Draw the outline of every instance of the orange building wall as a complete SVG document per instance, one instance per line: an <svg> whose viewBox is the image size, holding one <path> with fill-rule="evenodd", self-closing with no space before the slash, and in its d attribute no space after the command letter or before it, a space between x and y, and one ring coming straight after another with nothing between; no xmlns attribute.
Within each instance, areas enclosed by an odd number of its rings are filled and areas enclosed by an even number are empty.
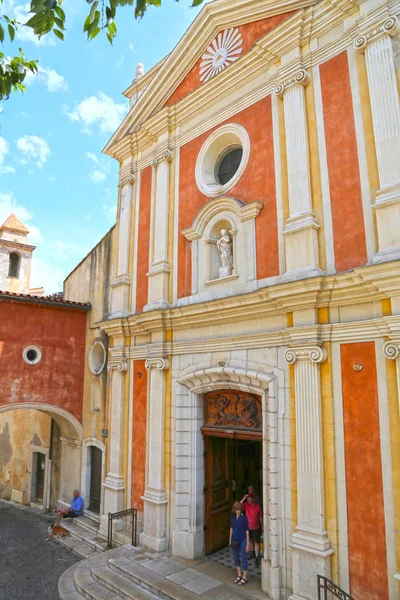
<svg viewBox="0 0 400 600"><path fill-rule="evenodd" d="M367 263L367 256L360 181L353 108L347 52L345 52L322 64L320 69L327 157L328 166L336 269L341 272Z"/></svg>
<svg viewBox="0 0 400 600"><path fill-rule="evenodd" d="M132 455L132 488L131 492L132 500L132 507L143 511L143 500L140 498L144 495L145 483L146 443L146 425L147 403L147 371L145 368L145 361L141 360L134 360L134 388L132 430L132 438L133 442Z"/></svg>
<svg viewBox="0 0 400 600"><path fill-rule="evenodd" d="M246 170L234 188L228 194L247 203L256 200L262 201L264 206L256 221L257 275L259 279L279 274L278 241L275 182L271 98L267 97L244 110L225 122L232 122L242 125L249 134L251 146L250 157ZM179 231L190 226L197 212L209 199L198 190L195 180L195 166L198 154L204 142L216 128L213 128L180 148ZM191 294L191 267L190 244L179 232L178 251L178 296L183 297Z"/></svg>
<svg viewBox="0 0 400 600"><path fill-rule="evenodd" d="M341 345L341 358L344 424L344 433L348 526L350 593L357 600L389 600L388 590L382 472L375 348L374 342L362 342ZM364 367L361 371L355 371L353 365L358 363Z"/></svg>
<svg viewBox="0 0 400 600"><path fill-rule="evenodd" d="M147 274L149 267L150 222L151 208L152 172L152 167L148 167L141 172L140 187L139 221L138 226L139 236L137 262L136 302L136 312L143 312L143 307L147 304L148 298L148 279Z"/></svg>
<svg viewBox="0 0 400 600"><path fill-rule="evenodd" d="M265 19L253 22L239 27L240 32L243 40L243 50L241 57L250 50L254 45L255 41L270 31L290 16L294 12L289 12ZM199 71L200 69L201 57L176 89L166 103L167 107L179 101L201 85ZM203 49L205 53L206 48Z"/></svg>
<svg viewBox="0 0 400 600"><path fill-rule="evenodd" d="M16 302L0 301L0 405L24 402L41 402L64 408L82 422L83 383L84 377L86 328L86 311ZM26 364L22 356L23 350L29 345L35 345L41 350L42 358L37 365Z"/></svg>

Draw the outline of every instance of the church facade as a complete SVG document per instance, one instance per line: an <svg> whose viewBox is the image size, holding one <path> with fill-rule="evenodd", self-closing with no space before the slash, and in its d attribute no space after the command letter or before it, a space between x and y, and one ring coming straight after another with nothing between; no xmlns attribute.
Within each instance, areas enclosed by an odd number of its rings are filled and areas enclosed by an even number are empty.
<svg viewBox="0 0 400 600"><path fill-rule="evenodd" d="M399 419L400 283L400 200L399 3L382 0L238 0L207 3L173 51L145 75L140 67L125 95L130 101L129 113L104 150L120 163L116 225L65 281L65 299L92 303L87 332L83 419L82 494L90 495L90 447L100 449L102 490L98 511L100 532L106 530L107 514L135 506L139 512L142 545L189 559L227 546L231 505L253 483L261 499L265 524L261 587L268 598L317 599L316 574L327 576L358 600L397 599L400 555L400 423Z"/></svg>

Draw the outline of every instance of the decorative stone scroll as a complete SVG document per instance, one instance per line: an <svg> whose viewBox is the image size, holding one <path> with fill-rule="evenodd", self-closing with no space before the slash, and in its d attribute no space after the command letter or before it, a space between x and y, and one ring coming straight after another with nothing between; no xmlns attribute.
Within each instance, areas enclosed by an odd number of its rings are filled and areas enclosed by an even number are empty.
<svg viewBox="0 0 400 600"><path fill-rule="evenodd" d="M240 391L228 390L224 389L216 392L211 392L204 395L204 426L208 428L229 428L261 431L262 425L262 409L261 398L253 394Z"/></svg>
<svg viewBox="0 0 400 600"><path fill-rule="evenodd" d="M152 359L147 359L145 362L145 366L146 370L155 369L157 369L161 371L164 370L168 370L170 366L169 360L164 358L154 358Z"/></svg>
<svg viewBox="0 0 400 600"><path fill-rule="evenodd" d="M107 370L110 372L116 371L121 372L126 372L128 367L127 362L127 361L123 359L118 361L114 360L108 363Z"/></svg>
<svg viewBox="0 0 400 600"><path fill-rule="evenodd" d="M170 162L173 158L173 154L171 149L167 148L166 150L159 154L155 156L151 163L153 167L155 167L160 163L164 161Z"/></svg>
<svg viewBox="0 0 400 600"><path fill-rule="evenodd" d="M353 42L354 48L359 51L363 51L368 43L376 41L382 36L387 35L393 35L397 32L398 28L398 20L396 16L391 16L378 26L367 32L357 36Z"/></svg>

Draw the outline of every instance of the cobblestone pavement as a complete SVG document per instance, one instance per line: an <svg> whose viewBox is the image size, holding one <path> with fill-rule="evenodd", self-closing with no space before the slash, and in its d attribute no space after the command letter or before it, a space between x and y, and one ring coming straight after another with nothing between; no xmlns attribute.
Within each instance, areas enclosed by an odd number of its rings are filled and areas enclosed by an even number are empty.
<svg viewBox="0 0 400 600"><path fill-rule="evenodd" d="M47 521L51 518L52 514L44 514L36 510L0 500L0 600L58 600L57 585L59 577L67 568L79 560L78 556L67 550L52 540L46 541L48 525Z"/></svg>

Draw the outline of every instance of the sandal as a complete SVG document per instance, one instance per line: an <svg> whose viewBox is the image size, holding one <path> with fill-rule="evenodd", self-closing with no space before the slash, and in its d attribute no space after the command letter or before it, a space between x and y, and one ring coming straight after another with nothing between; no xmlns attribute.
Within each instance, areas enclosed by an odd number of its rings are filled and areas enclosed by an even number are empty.
<svg viewBox="0 0 400 600"><path fill-rule="evenodd" d="M240 576L238 576L233 582L233 583L238 584L239 584L240 580L241 582L242 577Z"/></svg>
<svg viewBox="0 0 400 600"><path fill-rule="evenodd" d="M243 578L241 578L241 580L238 584L239 586L243 586L247 584L248 582L248 580Z"/></svg>

